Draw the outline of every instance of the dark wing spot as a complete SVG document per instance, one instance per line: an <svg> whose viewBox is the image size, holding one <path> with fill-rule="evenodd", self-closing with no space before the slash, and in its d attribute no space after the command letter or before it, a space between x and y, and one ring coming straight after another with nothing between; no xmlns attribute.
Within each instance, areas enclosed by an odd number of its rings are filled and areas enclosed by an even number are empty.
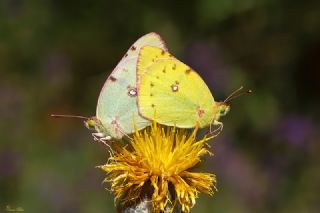
<svg viewBox="0 0 320 213"><path fill-rule="evenodd" d="M151 104L151 107L154 108L156 106L153 104Z"/></svg>
<svg viewBox="0 0 320 213"><path fill-rule="evenodd" d="M155 85L151 82L150 85L152 87Z"/></svg>
<svg viewBox="0 0 320 213"><path fill-rule="evenodd" d="M185 72L185 74L190 74L191 70L192 69L187 69Z"/></svg>
<svg viewBox="0 0 320 213"><path fill-rule="evenodd" d="M165 56L165 51L163 49L161 52L162 57L164 54Z"/></svg>
<svg viewBox="0 0 320 213"><path fill-rule="evenodd" d="M156 76L157 79L159 79L159 76Z"/></svg>
<svg viewBox="0 0 320 213"><path fill-rule="evenodd" d="M150 96L153 96L152 92L151 94L150 92Z"/></svg>
<svg viewBox="0 0 320 213"><path fill-rule="evenodd" d="M176 79L175 84L177 84L178 86L179 83Z"/></svg>
<svg viewBox="0 0 320 213"><path fill-rule="evenodd" d="M136 49L135 45L134 47L133 45L131 48L132 51L135 51Z"/></svg>
<svg viewBox="0 0 320 213"><path fill-rule="evenodd" d="M162 71L164 73L166 73L166 68L164 67Z"/></svg>
<svg viewBox="0 0 320 213"><path fill-rule="evenodd" d="M176 70L176 64L174 64L172 68L174 70Z"/></svg>
<svg viewBox="0 0 320 213"><path fill-rule="evenodd" d="M111 76L108 78L113 82L115 82L117 79L115 77Z"/></svg>

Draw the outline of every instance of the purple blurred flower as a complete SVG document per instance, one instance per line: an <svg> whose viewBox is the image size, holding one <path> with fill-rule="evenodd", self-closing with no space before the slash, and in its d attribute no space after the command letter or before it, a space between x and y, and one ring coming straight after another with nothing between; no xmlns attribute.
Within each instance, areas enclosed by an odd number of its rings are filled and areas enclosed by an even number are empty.
<svg viewBox="0 0 320 213"><path fill-rule="evenodd" d="M1 79L4 81L0 81L0 97L1 101L0 108L0 116L2 121L9 121L17 119L22 108L23 94L19 84L5 79Z"/></svg>
<svg viewBox="0 0 320 213"><path fill-rule="evenodd" d="M39 182L37 182L39 193L41 197L42 201L46 203L50 209L55 210L52 212L59 212L63 213L66 212L71 213L76 212L80 212L79 206L81 201L80 200L81 196L77 196L76 191L76 186L70 183L67 179L65 174L58 173L48 167L47 170L43 170L41 174L38 177Z"/></svg>
<svg viewBox="0 0 320 213"><path fill-rule="evenodd" d="M315 128L312 121L309 118L303 117L296 115L292 115L286 117L282 119L277 128L277 135L278 135L283 139L289 143L296 146L301 146L307 143L311 138L314 132Z"/></svg>
<svg viewBox="0 0 320 213"><path fill-rule="evenodd" d="M69 81L71 76L70 69L70 61L68 57L62 53L50 53L44 61L43 68L42 67L43 75L43 76L47 83L51 86L56 86L58 87L65 83Z"/></svg>
<svg viewBox="0 0 320 213"><path fill-rule="evenodd" d="M224 65L221 58L218 48L214 48L210 47L207 43L201 42L190 43L186 48L186 58L185 62L198 72L205 81L211 90L221 92L225 90L226 81L228 76Z"/></svg>
<svg viewBox="0 0 320 213"><path fill-rule="evenodd" d="M233 189L233 193L240 198L246 203L250 203L252 209L261 207L264 201L267 192L266 185L266 181L264 177L264 173L258 166L255 162L251 160L243 153L238 150L233 146L231 141L232 139L225 134L221 134L215 141L216 145L213 146L213 152L215 153L215 157L211 165L216 165L213 169L216 173L218 178L218 184L220 181L229 185Z"/></svg>
<svg viewBox="0 0 320 213"><path fill-rule="evenodd" d="M16 152L15 152L10 148L2 148L0 154L0 180L6 178L11 178L18 175L20 171L21 167L20 162L20 158Z"/></svg>

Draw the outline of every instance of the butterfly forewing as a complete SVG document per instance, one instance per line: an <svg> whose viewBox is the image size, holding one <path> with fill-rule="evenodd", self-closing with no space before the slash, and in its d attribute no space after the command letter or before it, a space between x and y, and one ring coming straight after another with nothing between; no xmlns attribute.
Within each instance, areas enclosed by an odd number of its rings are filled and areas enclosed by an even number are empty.
<svg viewBox="0 0 320 213"><path fill-rule="evenodd" d="M162 51L154 47L143 47L140 53L138 65L138 73L140 77L138 88L138 104L141 115L149 119L153 119L155 114L157 122L171 126L175 125L182 128L194 128L197 122L201 127L208 126L214 116L214 99L208 87L198 74L185 64L173 57L168 53L162 53Z"/></svg>

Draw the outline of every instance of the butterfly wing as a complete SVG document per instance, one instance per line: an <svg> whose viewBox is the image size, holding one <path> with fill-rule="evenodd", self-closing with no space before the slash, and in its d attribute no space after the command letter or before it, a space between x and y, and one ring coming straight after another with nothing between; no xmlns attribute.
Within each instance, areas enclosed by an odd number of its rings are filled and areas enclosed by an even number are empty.
<svg viewBox="0 0 320 213"><path fill-rule="evenodd" d="M145 45L147 46L142 47L140 52L139 53L139 57L137 67L137 83L138 85L140 81L142 76L144 75L144 73L148 71L150 66L154 64L156 60L165 59L172 59L173 57L172 55L165 50L164 49L156 48L150 48L153 46L149 46Z"/></svg>
<svg viewBox="0 0 320 213"><path fill-rule="evenodd" d="M108 78L101 91L98 100L96 115L111 136L115 138L121 138L124 133L128 134L132 133L134 129L133 118L135 119L137 128L141 129L151 124L150 122L139 115L137 107L136 92L136 70L138 55L141 47L147 45L155 46L161 49L167 50L165 44L159 35L155 33L149 33L139 39L132 45L113 71Z"/></svg>
<svg viewBox="0 0 320 213"><path fill-rule="evenodd" d="M208 87L198 74L189 67L172 56L168 53L161 50L161 49L149 46L146 46L141 49L137 69L139 81L138 88L138 101L139 111L141 115L149 119L153 119L155 115L157 122L162 124L184 128L190 128L194 127L198 121L200 128L209 125L214 115L214 99Z"/></svg>

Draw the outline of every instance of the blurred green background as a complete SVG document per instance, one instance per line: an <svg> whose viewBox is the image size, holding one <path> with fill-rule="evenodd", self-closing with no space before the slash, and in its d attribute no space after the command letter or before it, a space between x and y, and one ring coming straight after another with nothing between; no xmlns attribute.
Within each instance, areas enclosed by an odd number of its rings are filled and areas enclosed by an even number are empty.
<svg viewBox="0 0 320 213"><path fill-rule="evenodd" d="M230 113L223 118L224 130L212 144L211 150L216 155L203 161L203 170L213 172L217 175L219 192L213 197L202 195L192 212L278 212L283 213L320 212L320 153L319 134L320 48L320 1L274 0L252 0L144 1L28 0L1 0L0 5L0 212L4 211L6 205L21 206L27 212L114 212L113 197L103 187L110 187L101 183L106 174L94 167L107 161L107 153L103 147L92 142L92 138L79 120L53 120L47 115L55 113L94 115L98 95L107 76L133 42L144 34L153 31L162 35L172 53L199 72L211 89L217 100L222 100L241 84L255 91L252 95L235 100L232 104Z"/></svg>

